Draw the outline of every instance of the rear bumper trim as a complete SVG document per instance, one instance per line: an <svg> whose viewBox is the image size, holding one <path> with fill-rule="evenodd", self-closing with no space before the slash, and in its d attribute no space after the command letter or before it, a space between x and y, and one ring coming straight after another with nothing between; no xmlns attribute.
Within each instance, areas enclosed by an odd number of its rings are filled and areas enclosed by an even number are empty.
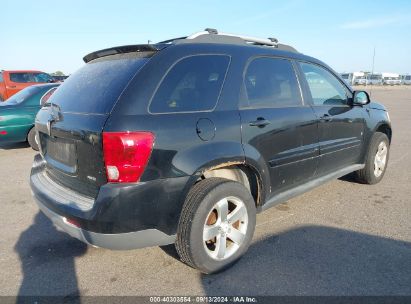
<svg viewBox="0 0 411 304"><path fill-rule="evenodd" d="M80 195L73 191L56 183L50 179L47 175L46 171L42 171L32 176L32 183L36 185L38 189L42 189L43 193L48 196L53 198L61 204L69 206L75 208L84 212L91 210L94 204L94 199L90 198Z"/></svg>
<svg viewBox="0 0 411 304"><path fill-rule="evenodd" d="M168 235L156 229L149 229L132 232L115 234L109 234L97 233L85 230L68 223L65 218L49 209L44 205L35 197L34 198L39 207L46 216L51 219L54 224L62 229L70 235L92 246L116 250L125 250L142 248L147 247L168 245L175 242L176 235Z"/></svg>

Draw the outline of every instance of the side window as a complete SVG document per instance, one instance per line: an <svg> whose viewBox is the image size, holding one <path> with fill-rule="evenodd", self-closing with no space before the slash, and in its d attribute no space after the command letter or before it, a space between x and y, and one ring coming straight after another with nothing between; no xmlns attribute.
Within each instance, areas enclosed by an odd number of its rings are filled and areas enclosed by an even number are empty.
<svg viewBox="0 0 411 304"><path fill-rule="evenodd" d="M246 96L249 106L253 108L263 108L297 106L302 105L300 90L296 75L292 64L289 60L276 58L261 57L255 59L248 65L244 80Z"/></svg>
<svg viewBox="0 0 411 304"><path fill-rule="evenodd" d="M32 74L33 78L33 82L39 83L43 83L52 82L53 80L51 76L45 73L35 73L37 74Z"/></svg>
<svg viewBox="0 0 411 304"><path fill-rule="evenodd" d="M225 55L198 55L185 58L176 63L166 75L155 94L151 102L149 109L150 113L166 113L179 112L202 111L212 110L215 106L218 100L230 61L230 57Z"/></svg>
<svg viewBox="0 0 411 304"><path fill-rule="evenodd" d="M319 66L312 64L304 63L300 63L301 68L304 74L308 84L311 94L314 105L318 106L325 105L348 105L348 101L347 92L343 85L335 76L325 69Z"/></svg>
<svg viewBox="0 0 411 304"><path fill-rule="evenodd" d="M3 75L4 74L0 72L0 82L4 82Z"/></svg>
<svg viewBox="0 0 411 304"><path fill-rule="evenodd" d="M17 83L26 83L31 82L31 78L29 73L9 73L10 81Z"/></svg>

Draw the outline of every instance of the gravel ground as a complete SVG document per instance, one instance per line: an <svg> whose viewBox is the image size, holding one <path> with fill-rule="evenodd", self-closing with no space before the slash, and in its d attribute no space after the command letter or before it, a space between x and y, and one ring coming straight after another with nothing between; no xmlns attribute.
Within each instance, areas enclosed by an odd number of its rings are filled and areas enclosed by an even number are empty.
<svg viewBox="0 0 411 304"><path fill-rule="evenodd" d="M411 87L383 87L373 89L372 98L386 105L390 112L394 132L389 166L382 183L372 186L360 185L345 178L331 182L312 191L258 215L256 231L251 248L243 259L232 268L221 274L209 276L203 275L176 260L172 248L151 248L129 251L112 251L89 247L59 231L39 212L31 197L28 179L34 152L24 144L0 147L0 232L0 295L60 295L64 296L87 295L311 295L411 295L411 135Z"/></svg>

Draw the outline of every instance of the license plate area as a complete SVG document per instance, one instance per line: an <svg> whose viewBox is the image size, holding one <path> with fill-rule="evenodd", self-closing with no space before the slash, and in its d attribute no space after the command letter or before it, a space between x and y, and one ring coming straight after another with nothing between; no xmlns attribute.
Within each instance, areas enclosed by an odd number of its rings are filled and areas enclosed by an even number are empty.
<svg viewBox="0 0 411 304"><path fill-rule="evenodd" d="M40 135L43 137L42 142L43 143L42 148L43 155L48 165L50 165L66 173L73 174L77 172L77 168L76 145L74 141L61 138L51 137L45 134Z"/></svg>

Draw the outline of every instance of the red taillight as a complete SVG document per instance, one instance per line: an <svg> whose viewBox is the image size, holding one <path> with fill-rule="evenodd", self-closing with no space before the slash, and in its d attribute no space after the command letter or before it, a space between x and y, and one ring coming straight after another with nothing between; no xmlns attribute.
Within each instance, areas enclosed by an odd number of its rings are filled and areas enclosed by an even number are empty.
<svg viewBox="0 0 411 304"><path fill-rule="evenodd" d="M64 218L64 219L67 223L79 228L81 228L80 222L74 219L70 218Z"/></svg>
<svg viewBox="0 0 411 304"><path fill-rule="evenodd" d="M144 171L151 154L154 142L154 135L149 132L103 132L103 148L104 156L107 178L109 182L137 182L140 178Z"/></svg>
<svg viewBox="0 0 411 304"><path fill-rule="evenodd" d="M3 130L1 132L0 130L0 135L7 135L7 131Z"/></svg>

